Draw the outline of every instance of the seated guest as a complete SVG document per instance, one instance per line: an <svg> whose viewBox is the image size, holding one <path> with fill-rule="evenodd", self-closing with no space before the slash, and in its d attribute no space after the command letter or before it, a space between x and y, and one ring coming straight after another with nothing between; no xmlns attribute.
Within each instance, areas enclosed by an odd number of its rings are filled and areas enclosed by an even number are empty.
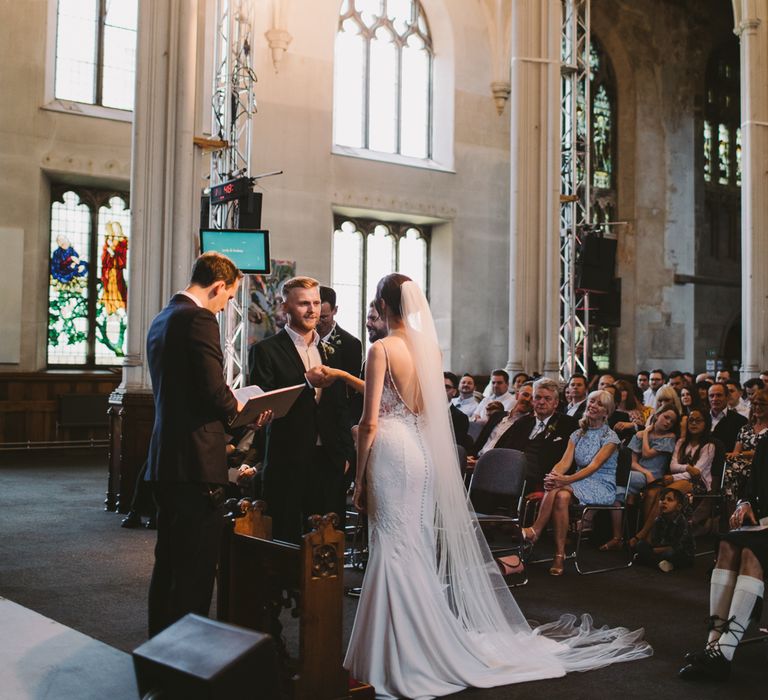
<svg viewBox="0 0 768 700"><path fill-rule="evenodd" d="M643 403L653 409L656 409L656 394L664 385L666 381L666 377L662 369L653 369L649 375L649 389L645 393Z"/></svg>
<svg viewBox="0 0 768 700"><path fill-rule="evenodd" d="M682 408L682 415L688 416L691 410L699 405L698 398L694 393L696 389L690 389L684 386L680 393L680 397Z"/></svg>
<svg viewBox="0 0 768 700"><path fill-rule="evenodd" d="M743 398L741 385L736 379L730 379L725 382L728 394L727 402L729 409L737 412L743 416L749 418L749 405Z"/></svg>
<svg viewBox="0 0 768 700"><path fill-rule="evenodd" d="M679 437L684 437L687 426L687 417L683 414L682 405L679 395L672 387L665 385L660 388L656 394L656 402L655 411L663 407L673 408L677 411L679 419Z"/></svg>
<svg viewBox="0 0 768 700"><path fill-rule="evenodd" d="M528 383L521 386L516 395L513 409L508 413L501 411L492 413L488 421L476 439L471 454L478 457L497 446L498 441L512 425L525 416L531 415L532 407L533 387ZM477 460L471 459L468 463L472 464Z"/></svg>
<svg viewBox="0 0 768 700"><path fill-rule="evenodd" d="M690 389L694 387L696 382L694 375L690 372L683 372L684 386Z"/></svg>
<svg viewBox="0 0 768 700"><path fill-rule="evenodd" d="M698 402L704 406L708 406L708 392L710 387L714 382L710 381L702 380L697 382L694 386L696 393L698 396Z"/></svg>
<svg viewBox="0 0 768 700"><path fill-rule="evenodd" d="M612 396L606 391L595 391L588 396L586 409L577 430L572 433L563 457L544 478L545 493L536 520L530 528L523 528L523 538L535 543L551 518L555 543L555 553L549 573L556 576L564 574L565 544L569 521L569 505L574 498L581 504L604 505L612 504L615 498L618 437L607 425L607 417L614 411ZM576 469L573 473L568 473L574 465Z"/></svg>
<svg viewBox="0 0 768 700"><path fill-rule="evenodd" d="M645 429L632 437L628 446L632 453L631 470L628 489L625 484L617 484L615 505L619 505L626 499L632 499L644 490L646 491L644 521L648 525L649 514L658 498L660 480L667 472L670 458L675 446L677 436L674 432L679 416L673 407L662 406L651 416ZM599 548L604 551L619 550L623 545L621 522L622 513L614 510L611 514L612 520L612 538ZM649 528L654 523L651 518Z"/></svg>
<svg viewBox="0 0 768 700"><path fill-rule="evenodd" d="M451 403L456 396L458 392L458 378L453 372L444 372L444 382L451 420L456 443L467 449L472 443L468 436L469 418Z"/></svg>
<svg viewBox="0 0 768 700"><path fill-rule="evenodd" d="M667 385L675 390L678 395L680 395L680 393L685 384L683 373L679 371L671 371L668 376Z"/></svg>
<svg viewBox="0 0 768 700"><path fill-rule="evenodd" d="M755 393L759 389L765 389L765 383L761 379L757 378L751 378L744 382L744 390L746 394L746 401L748 405L749 405Z"/></svg>
<svg viewBox="0 0 768 700"><path fill-rule="evenodd" d="M570 393L569 403L565 412L578 421L583 415L585 411L587 398L587 381L585 375L578 373L574 373L570 378L567 387Z"/></svg>
<svg viewBox="0 0 768 700"><path fill-rule="evenodd" d="M533 382L533 414L526 415L518 420L500 436L495 445L498 448L516 449L525 453L527 458L526 473L528 491L542 489L544 475L550 472L563 455L567 446L569 437L578 426L577 421L566 415L556 411L559 400L559 386L553 379L543 378Z"/></svg>
<svg viewBox="0 0 768 700"><path fill-rule="evenodd" d="M510 411L514 404L514 396L509 393L509 375L505 370L497 369L492 372L491 379L491 394L483 399L478 405L470 420L484 422L488 420L487 409L488 404L492 401L498 401L503 405L506 412Z"/></svg>
<svg viewBox="0 0 768 700"><path fill-rule="evenodd" d="M732 509L740 498L748 480L755 450L758 443L763 440L768 431L768 392L764 389L755 393L751 405L749 421L739 429L733 450L726 453L726 462L723 488Z"/></svg>
<svg viewBox="0 0 768 700"><path fill-rule="evenodd" d="M636 398L640 403L644 404L645 402L646 393L649 389L649 372L645 370L642 370L637 373L636 377L635 394Z"/></svg>
<svg viewBox="0 0 768 700"><path fill-rule="evenodd" d="M658 498L664 476L668 473L670 461L678 438L676 431L679 421L679 414L674 407L662 405L654 412L646 428L634 436L628 445L632 453L632 465L627 496L633 497L643 491L643 526L636 536L637 539L647 539L656 516L658 507ZM623 490L620 484L619 491Z"/></svg>
<svg viewBox="0 0 768 700"><path fill-rule="evenodd" d="M616 402L617 411L624 411L628 416L628 420L623 421L617 419L612 427L622 440L624 442L629 440L635 432L642 429L645 425L650 409L646 412L645 407L637 399L630 383L624 380L618 380L614 385L617 391Z"/></svg>
<svg viewBox="0 0 768 700"><path fill-rule="evenodd" d="M748 422L746 418L728 408L727 403L727 387L722 383L715 383L709 387L708 394L712 431L713 437L719 439L727 452L733 452L738 433L741 427Z"/></svg>
<svg viewBox="0 0 768 700"><path fill-rule="evenodd" d="M753 525L768 519L768 441L762 441L755 451L754 466L744 492L744 499L730 518L730 526L733 530L721 538L716 564L710 579L709 638L703 650L686 654L687 665L680 670L680 677L687 680L708 680L723 681L728 679L734 653L764 593L764 576L768 568L768 530L754 531L737 531L743 525Z"/></svg>
<svg viewBox="0 0 768 700"><path fill-rule="evenodd" d="M609 386L613 386L616 381L615 377L611 373L608 373L600 375L597 388L601 390Z"/></svg>
<svg viewBox="0 0 768 700"><path fill-rule="evenodd" d="M667 573L676 568L689 567L694 563L695 549L693 536L687 519L683 511L687 504L687 499L683 493L671 488L664 488L659 496L658 509L659 513L654 522L648 541L642 540L637 541L634 547L636 561L640 564L653 567Z"/></svg>
<svg viewBox="0 0 768 700"><path fill-rule="evenodd" d="M724 383L732 378L730 370L726 369L721 369L716 372L715 381L719 383L721 382Z"/></svg>
<svg viewBox="0 0 768 700"><path fill-rule="evenodd" d="M708 372L704 372L696 375L695 381L698 385L699 382L705 382L710 385L714 382L714 377Z"/></svg>
<svg viewBox="0 0 768 700"><path fill-rule="evenodd" d="M530 378L528 374L524 372L518 372L512 376L511 388L510 391L514 393L524 384L530 380Z"/></svg>
<svg viewBox="0 0 768 700"><path fill-rule="evenodd" d="M615 428L616 423L621 422L625 423L629 421L629 414L626 412L616 408L613 413L609 416L608 421L609 426L618 434ZM614 384L605 384L602 389L610 393L614 401L614 405L617 406L618 402L618 391Z"/></svg>
<svg viewBox="0 0 768 700"><path fill-rule="evenodd" d="M477 408L479 401L475 394L475 381L472 375L465 373L460 379L458 387L458 395L452 401L453 405L468 417L472 416Z"/></svg>

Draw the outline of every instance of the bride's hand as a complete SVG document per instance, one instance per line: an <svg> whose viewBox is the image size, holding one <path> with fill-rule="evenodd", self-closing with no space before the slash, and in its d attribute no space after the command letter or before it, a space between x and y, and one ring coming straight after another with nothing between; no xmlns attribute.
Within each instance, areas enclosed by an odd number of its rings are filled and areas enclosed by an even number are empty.
<svg viewBox="0 0 768 700"><path fill-rule="evenodd" d="M366 505L365 490L364 485L356 483L353 496L353 504L356 510L360 513L366 513Z"/></svg>

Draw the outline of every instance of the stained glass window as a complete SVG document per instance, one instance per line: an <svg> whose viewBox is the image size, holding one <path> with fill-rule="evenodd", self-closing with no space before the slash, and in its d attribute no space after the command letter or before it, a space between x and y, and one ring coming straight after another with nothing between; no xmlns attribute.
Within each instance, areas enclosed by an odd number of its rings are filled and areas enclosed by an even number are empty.
<svg viewBox="0 0 768 700"><path fill-rule="evenodd" d="M90 366L119 364L125 352L128 288L127 260L130 229L130 213L127 207L128 194L66 187L55 187L51 211L51 224L49 268L49 305L47 358L49 365Z"/></svg>
<svg viewBox="0 0 768 700"><path fill-rule="evenodd" d="M703 146L702 165L704 181L713 185L736 187L741 185L741 147L739 64L738 41L735 37L713 51L709 59L706 74L706 78L704 115L702 128L703 134L702 142Z"/></svg>
<svg viewBox="0 0 768 700"><path fill-rule="evenodd" d="M382 277L395 271L401 272L415 281L428 293L428 267L430 228L407 223L391 222L345 217L336 215L333 242L332 271L332 286L336 290L339 309L337 318L340 325L365 338L364 324L369 303L374 300L377 282Z"/></svg>
<svg viewBox="0 0 768 700"><path fill-rule="evenodd" d="M134 101L135 65L138 0L57 0L56 57L54 89L55 98L104 106L124 110L132 110Z"/></svg>
<svg viewBox="0 0 768 700"><path fill-rule="evenodd" d="M334 142L339 145L423 159L431 158L431 102L432 44L427 22L419 0L346 0L342 4L335 47L334 70Z"/></svg>
<svg viewBox="0 0 768 700"><path fill-rule="evenodd" d="M616 198L614 176L616 141L615 137L616 119L615 97L616 91L614 74L610 60L603 50L599 40L593 36L590 43L590 88L591 110L591 155L590 164L593 193L593 219L596 223L615 220L615 206Z"/></svg>

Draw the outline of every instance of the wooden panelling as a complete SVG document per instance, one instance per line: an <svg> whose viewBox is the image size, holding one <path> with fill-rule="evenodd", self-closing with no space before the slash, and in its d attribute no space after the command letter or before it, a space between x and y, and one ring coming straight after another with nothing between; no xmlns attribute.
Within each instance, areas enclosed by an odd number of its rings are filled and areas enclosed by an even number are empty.
<svg viewBox="0 0 768 700"><path fill-rule="evenodd" d="M58 424L59 402L60 397L75 394L98 394L108 397L120 383L121 374L110 371L70 372L57 370L37 373L0 373L0 446L12 443L39 443L62 442L77 440L107 440L109 431L107 427L76 427L64 428Z"/></svg>

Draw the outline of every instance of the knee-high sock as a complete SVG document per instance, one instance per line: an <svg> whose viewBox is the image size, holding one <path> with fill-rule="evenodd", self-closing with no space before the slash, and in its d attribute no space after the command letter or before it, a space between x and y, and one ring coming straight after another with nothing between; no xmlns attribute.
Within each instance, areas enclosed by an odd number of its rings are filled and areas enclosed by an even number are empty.
<svg viewBox="0 0 768 700"><path fill-rule="evenodd" d="M751 612L758 597L762 597L764 590L764 583L761 579L741 574L737 579L728 616L731 621L727 632L722 635L718 641L718 646L726 659L732 660L735 650L749 623Z"/></svg>
<svg viewBox="0 0 768 700"><path fill-rule="evenodd" d="M709 611L711 616L716 616L723 620L727 618L731 603L733 592L737 577L737 572L732 570L715 568L712 573L711 577L710 592L710 606ZM719 625L713 623L713 627L709 633L708 642L713 642L720 638L721 632Z"/></svg>

